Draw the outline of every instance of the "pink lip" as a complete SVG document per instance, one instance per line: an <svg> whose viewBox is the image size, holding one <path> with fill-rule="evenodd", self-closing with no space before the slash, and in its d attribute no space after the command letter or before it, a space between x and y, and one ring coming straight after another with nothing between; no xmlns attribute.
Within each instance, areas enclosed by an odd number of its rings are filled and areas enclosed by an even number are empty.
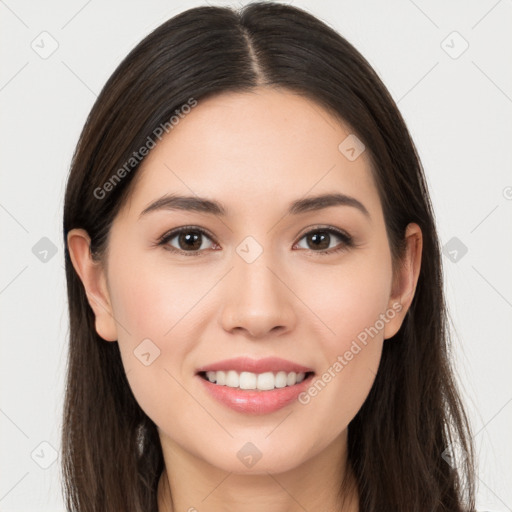
<svg viewBox="0 0 512 512"><path fill-rule="evenodd" d="M247 357L240 357L221 361L199 368L196 372L217 371L225 371L234 370L238 372L244 372L260 373L284 371L288 373L293 372L300 373L313 372L313 369L306 367L284 359L273 357L264 358L257 360L251 359Z"/></svg>
<svg viewBox="0 0 512 512"><path fill-rule="evenodd" d="M221 361L199 368L196 375L204 385L208 393L216 400L236 411L248 414L267 414L278 410L288 405L297 399L298 395L310 385L313 375L307 376L302 382L292 386L266 391L248 390L213 384L198 374L209 371L230 371L260 373L271 372L276 373L280 371L302 373L315 373L312 369L281 358L271 357L256 360L245 357L240 357Z"/></svg>
<svg viewBox="0 0 512 512"><path fill-rule="evenodd" d="M238 412L249 414L268 414L283 408L296 400L301 392L305 391L310 386L313 375L311 374L300 383L289 387L265 391L242 390L212 383L198 375L196 377L202 382L206 389L213 398L232 409Z"/></svg>

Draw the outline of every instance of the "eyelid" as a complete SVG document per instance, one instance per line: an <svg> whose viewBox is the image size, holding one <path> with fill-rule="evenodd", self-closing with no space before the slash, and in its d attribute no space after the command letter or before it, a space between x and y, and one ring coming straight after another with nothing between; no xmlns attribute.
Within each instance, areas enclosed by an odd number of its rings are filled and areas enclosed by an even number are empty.
<svg viewBox="0 0 512 512"><path fill-rule="evenodd" d="M179 234L182 232L190 231L194 231L199 232L205 235L212 240L216 240L215 239L214 235L205 228L200 227L196 225L184 225L170 230L164 234L161 238L167 237L170 235L174 236Z"/></svg>
<svg viewBox="0 0 512 512"><path fill-rule="evenodd" d="M352 240L352 236L346 231L339 228L334 227L334 226L318 224L319 225L314 225L306 227L302 233L298 236L298 240L302 239L305 236L312 232L323 231L336 234L341 237Z"/></svg>

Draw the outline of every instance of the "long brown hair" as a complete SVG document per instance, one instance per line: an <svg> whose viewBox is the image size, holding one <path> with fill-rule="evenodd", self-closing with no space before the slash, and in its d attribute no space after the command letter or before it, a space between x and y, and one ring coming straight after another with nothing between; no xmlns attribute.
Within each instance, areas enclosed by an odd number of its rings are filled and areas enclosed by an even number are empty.
<svg viewBox="0 0 512 512"><path fill-rule="evenodd" d="M80 280L71 263L66 238L72 228L83 228L90 234L92 256L101 259L107 246L109 229L127 194L140 163L129 158L192 97L198 102L207 97L229 91L248 91L257 86L281 87L305 96L343 120L366 146L381 199L391 251L395 264L402 254L405 227L410 221L420 225L423 236L422 266L414 299L399 333L385 342L380 367L370 394L348 428L348 458L357 483L361 512L457 512L474 510L474 469L468 422L455 386L449 359L449 344L439 243L426 182L417 151L393 99L371 66L351 44L327 25L299 8L270 2L252 3L239 10L208 6L190 9L163 23L134 48L113 73L92 108L74 153L65 196L64 215L65 259L70 321L70 342L62 437L62 469L67 509L80 512L157 511L157 485L164 466L162 451L156 426L140 408L128 384L117 343L107 343L96 334L93 313ZM122 167L123 177L105 192L104 184ZM463 456L458 459L449 458L453 445Z"/></svg>

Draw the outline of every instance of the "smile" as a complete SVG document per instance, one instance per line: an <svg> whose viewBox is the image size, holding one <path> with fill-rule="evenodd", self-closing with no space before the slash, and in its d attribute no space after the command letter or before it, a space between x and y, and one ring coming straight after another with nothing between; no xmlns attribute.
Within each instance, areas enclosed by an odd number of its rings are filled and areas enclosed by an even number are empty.
<svg viewBox="0 0 512 512"><path fill-rule="evenodd" d="M311 368L284 359L272 357L256 360L246 357L241 357L222 361L198 368L196 376L202 384L208 396L217 402L239 413L262 415L272 413L296 402L299 394L309 386L315 373Z"/></svg>

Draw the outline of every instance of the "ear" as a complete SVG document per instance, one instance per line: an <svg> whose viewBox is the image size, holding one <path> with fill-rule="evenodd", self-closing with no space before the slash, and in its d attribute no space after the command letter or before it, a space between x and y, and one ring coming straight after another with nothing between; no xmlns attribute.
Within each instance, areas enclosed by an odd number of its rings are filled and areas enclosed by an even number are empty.
<svg viewBox="0 0 512 512"><path fill-rule="evenodd" d="M421 228L416 223L409 223L405 232L406 249L402 260L393 278L393 282L391 294L388 305L388 311L396 313L386 324L384 331L384 339L390 338L396 334L401 326L414 297L421 266L422 250L423 245Z"/></svg>
<svg viewBox="0 0 512 512"><path fill-rule="evenodd" d="M67 236L67 242L71 260L74 268L81 280L84 286L88 301L95 315L95 325L98 335L107 341L118 341L117 331L108 290L105 272L101 263L93 259L90 249L90 238L85 230L81 229L71 229Z"/></svg>

